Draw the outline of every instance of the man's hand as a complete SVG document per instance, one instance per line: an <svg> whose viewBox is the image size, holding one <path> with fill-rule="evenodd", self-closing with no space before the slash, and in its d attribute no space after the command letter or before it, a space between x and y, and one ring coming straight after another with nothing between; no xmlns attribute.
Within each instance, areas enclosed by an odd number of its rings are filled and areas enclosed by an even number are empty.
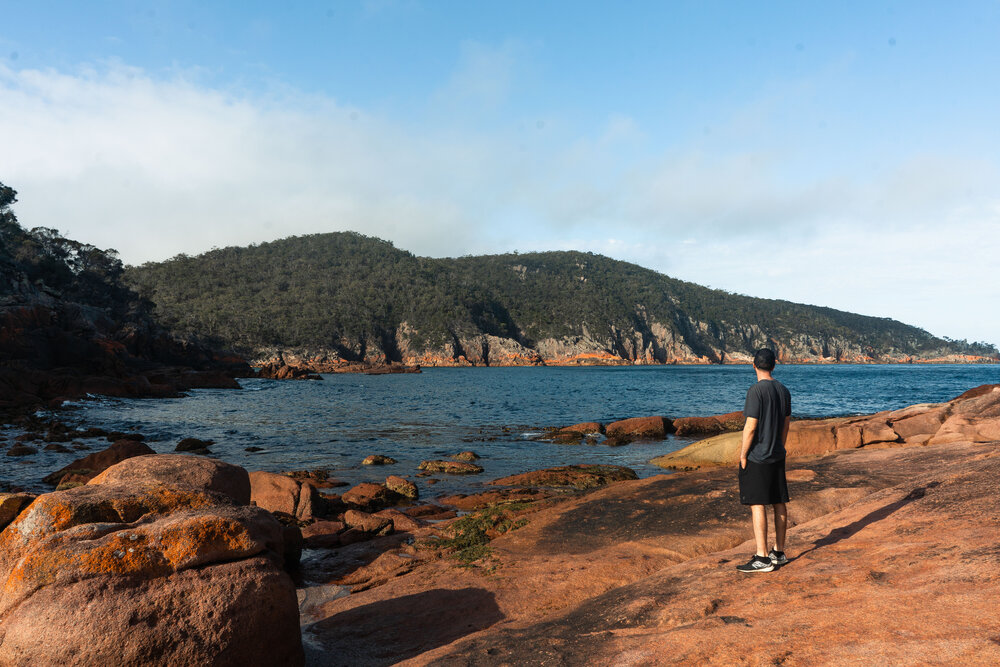
<svg viewBox="0 0 1000 667"><path fill-rule="evenodd" d="M752 444L758 421L758 418L748 417L743 430L740 457L741 469L745 470L747 466L747 458Z"/></svg>

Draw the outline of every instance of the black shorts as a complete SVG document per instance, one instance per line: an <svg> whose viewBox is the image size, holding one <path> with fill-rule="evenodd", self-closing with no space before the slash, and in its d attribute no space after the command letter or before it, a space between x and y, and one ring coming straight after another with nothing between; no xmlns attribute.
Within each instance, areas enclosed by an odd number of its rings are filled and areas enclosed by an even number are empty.
<svg viewBox="0 0 1000 667"><path fill-rule="evenodd" d="M776 462L763 464L747 460L747 467L739 469L740 502L744 505L771 505L777 503L787 503L789 499L785 471L785 459Z"/></svg>

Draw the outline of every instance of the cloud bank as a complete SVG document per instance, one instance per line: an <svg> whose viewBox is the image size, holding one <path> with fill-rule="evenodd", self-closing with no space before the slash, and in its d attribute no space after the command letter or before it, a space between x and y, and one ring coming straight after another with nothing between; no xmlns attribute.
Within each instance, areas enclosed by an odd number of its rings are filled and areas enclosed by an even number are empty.
<svg viewBox="0 0 1000 667"><path fill-rule="evenodd" d="M27 226L50 226L97 246L117 248L130 264L312 232L352 230L385 238L417 254L438 256L567 248L600 252L704 284L757 296L789 299L900 319L943 335L1000 342L1000 322L975 314L1000 298L993 271L1000 248L1000 174L996 162L975 156L917 153L886 157L878 171L825 167L822 156L736 143L721 147L696 136L681 142L658 141L660 128L642 127L625 111L592 125L564 122L554 113L506 119L499 113L516 69L518 45L507 45L492 52L468 44L462 64L422 110L398 117L331 99L288 90L266 94L212 89L193 75L163 79L118 63L70 71L0 69L0 180L19 191L18 217ZM453 122L464 104L474 104L491 119L481 124ZM743 127L746 115L736 108L731 123Z"/></svg>

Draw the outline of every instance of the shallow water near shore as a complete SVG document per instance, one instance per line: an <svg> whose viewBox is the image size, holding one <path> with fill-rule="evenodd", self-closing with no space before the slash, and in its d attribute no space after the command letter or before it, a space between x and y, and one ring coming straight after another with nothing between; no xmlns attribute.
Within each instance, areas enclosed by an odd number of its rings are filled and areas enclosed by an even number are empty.
<svg viewBox="0 0 1000 667"><path fill-rule="evenodd" d="M662 366L656 367L430 368L419 374L365 376L352 374L324 375L324 381L241 380L242 390L196 390L179 399L98 399L83 401L58 414L67 424L143 433L153 450L170 453L182 437L213 439L212 456L255 470L277 471L322 468L346 482L380 481L390 474L413 476L421 460L444 458L469 449L481 455L484 474L461 477L438 475L436 485L417 479L424 500L443 494L480 491L483 483L502 476L550 466L577 463L607 463L632 467L642 478L665 471L647 463L651 458L679 449L694 440L671 437L661 442L640 442L620 447L554 444L533 440L543 427L653 415L672 417L709 415L741 410L746 389L755 379L750 366ZM791 389L795 418L864 414L926 402L943 402L979 384L1000 383L999 365L779 366L774 375ZM38 489L41 477L85 453L40 452L20 462L7 459L0 480ZM361 466L362 459L373 452L397 458L395 466ZM263 448L258 452L246 452L247 447ZM107 445L94 440L94 449Z"/></svg>

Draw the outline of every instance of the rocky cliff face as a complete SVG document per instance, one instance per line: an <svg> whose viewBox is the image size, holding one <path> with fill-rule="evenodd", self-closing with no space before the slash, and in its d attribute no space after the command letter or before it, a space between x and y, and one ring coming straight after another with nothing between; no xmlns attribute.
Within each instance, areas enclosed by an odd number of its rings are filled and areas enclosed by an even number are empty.
<svg viewBox="0 0 1000 667"><path fill-rule="evenodd" d="M996 357L957 354L945 347L914 355L891 346L877 349L837 336L824 337L785 331L766 331L756 325L715 325L679 315L673 322L651 321L638 317L635 326L627 328L612 326L606 334L592 332L584 324L579 335L528 341L487 334L453 334L450 340L435 346L420 346L421 333L404 321L395 332L357 344L326 348L302 349L269 348L256 351L254 365L263 365L278 362L322 372L349 370L359 365L379 365L391 363L437 367L477 366L712 364L750 364L755 350L765 347L774 348L781 363L986 363L999 361Z"/></svg>

